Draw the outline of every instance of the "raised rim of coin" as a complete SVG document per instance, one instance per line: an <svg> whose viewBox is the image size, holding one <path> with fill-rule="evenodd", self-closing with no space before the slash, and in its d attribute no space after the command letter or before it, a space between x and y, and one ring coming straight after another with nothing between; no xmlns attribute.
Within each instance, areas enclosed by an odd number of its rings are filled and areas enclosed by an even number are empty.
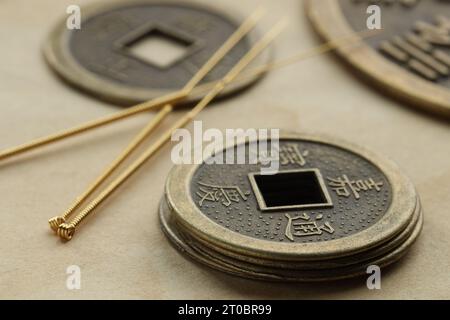
<svg viewBox="0 0 450 320"><path fill-rule="evenodd" d="M384 267L393 263L400 259L417 239L423 227L423 215L419 207L417 214L417 220L412 229L408 237L390 251L383 255L373 257L356 264L334 268L318 270L313 269L307 270L286 270L267 267L236 261L220 253L201 250L195 243L185 239L182 233L173 225L172 216L170 212L162 207L167 206L163 199L160 205L159 216L163 232L177 249L184 253L197 262L202 263L217 270L236 276L260 280L283 281L298 281L302 282L339 280L361 275L366 273L366 267L374 264L380 267Z"/></svg>
<svg viewBox="0 0 450 320"><path fill-rule="evenodd" d="M419 199L417 199L417 205L412 219L406 227L406 228L393 238L371 249L354 254L354 255L336 258L330 258L329 260L307 261L291 261L273 260L237 254L223 249L193 235L187 235L188 231L183 229L183 227L177 224L178 231L190 239L189 243L195 242L200 246L214 251L221 255L226 256L234 260L255 265L276 268L286 269L309 270L313 269L322 270L347 267L369 261L382 256L394 250L407 240L415 230L423 214ZM160 205L160 210L168 210L165 203ZM163 223L168 227L168 222Z"/></svg>
<svg viewBox="0 0 450 320"><path fill-rule="evenodd" d="M283 260L323 260L351 255L360 252L365 251L393 238L400 232L406 228L412 217L417 204L417 196L414 186L407 177L403 175L395 164L388 160L382 158L364 148L330 137L315 135L308 135L282 132L279 140L295 139L331 145L354 153L364 158L380 169L384 173L392 188L392 203L388 210L376 224L355 234L343 238L322 242L297 244L293 243L273 242L254 238L230 231L211 220L198 209L191 196L190 187L190 182L194 174L200 165L177 165L171 170L166 183L166 197L169 205L176 216L176 220L198 237L225 249L252 256Z"/></svg>
<svg viewBox="0 0 450 320"><path fill-rule="evenodd" d="M394 95L424 110L433 112L450 118L450 91L444 89L430 83L394 64L364 42L355 32L350 26L341 10L339 3L335 0L307 0L305 3L308 16L318 34L323 38L330 41L344 36L348 36L355 33L349 41L355 41L356 45L338 47L336 51L344 60L374 82L382 86L389 94Z"/></svg>
<svg viewBox="0 0 450 320"><path fill-rule="evenodd" d="M72 56L69 50L67 49L70 35L73 30L68 30L66 26L66 18L62 18L54 27L50 33L43 47L44 57L52 69L68 83L104 101L127 105L146 101L175 91L155 88L145 89L119 84L96 75L79 64ZM205 10L226 18L237 26L241 25L240 15L216 5L212 6L195 1L177 0L115 0L108 3L86 5L82 7L82 19L81 23L105 11L142 4L182 5ZM262 73L228 85L219 96L219 98L238 92L250 86L262 78ZM270 62L273 57L272 51L269 47L257 57L247 68L255 67ZM188 102L197 101L204 95L205 89L198 88L193 90L188 98ZM245 36L251 43L255 43L259 38L260 33L257 27Z"/></svg>

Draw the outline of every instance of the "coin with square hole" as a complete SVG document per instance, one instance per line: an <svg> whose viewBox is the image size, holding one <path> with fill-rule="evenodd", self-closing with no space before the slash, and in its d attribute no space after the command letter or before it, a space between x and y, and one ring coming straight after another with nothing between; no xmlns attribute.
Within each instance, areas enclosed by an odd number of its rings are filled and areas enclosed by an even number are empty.
<svg viewBox="0 0 450 320"><path fill-rule="evenodd" d="M198 70L241 24L240 18L234 13L192 2L175 1L140 0L142 1L121 1L106 5L96 5L82 8L82 21L80 30L67 30L64 19L55 27L48 40L44 49L46 60L55 71L71 84L101 99L124 105L145 101L182 88ZM254 30L241 40L205 78L201 84L213 82L222 78L258 39L258 32ZM244 89L261 77L255 76L229 86L224 92L222 96ZM252 66L268 63L271 57L270 52L266 52L253 62ZM195 89L188 102L198 100L204 92Z"/></svg>
<svg viewBox="0 0 450 320"><path fill-rule="evenodd" d="M166 182L165 200L178 224L198 239L224 250L268 259L317 260L347 256L376 247L396 236L409 225L417 207L417 195L412 184L395 165L362 148L332 138L283 133L277 146L280 168L275 174L262 174L262 163L232 164L211 164L208 160L199 165L180 165L173 168ZM248 143L235 145L224 149L224 158L228 155L245 154L247 159L258 142L250 141ZM266 142L272 150L272 141Z"/></svg>
<svg viewBox="0 0 450 320"><path fill-rule="evenodd" d="M368 31L367 22L370 16L367 11L369 6L374 4L379 5L382 30L370 37L365 38L355 45L340 46L337 51L339 55L357 71L382 88L384 93L390 94L412 105L438 114L450 118L450 1L434 0L401 0L381 1L359 0L306 0L308 15L317 32L327 40L337 39L343 36L348 36L355 32ZM355 33L354 40L361 40Z"/></svg>

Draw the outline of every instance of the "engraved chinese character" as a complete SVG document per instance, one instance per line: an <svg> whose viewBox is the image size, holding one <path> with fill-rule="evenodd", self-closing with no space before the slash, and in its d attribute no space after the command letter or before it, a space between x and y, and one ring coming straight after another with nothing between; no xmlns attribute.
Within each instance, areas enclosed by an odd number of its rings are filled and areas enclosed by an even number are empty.
<svg viewBox="0 0 450 320"><path fill-rule="evenodd" d="M334 229L327 220L321 226L317 221L323 219L322 215L317 216L316 221L310 221L310 216L305 213L302 216L292 217L288 214L284 214L288 221L286 228L285 235L289 240L294 241L294 237L301 237L315 235L321 235L325 232L332 234L334 233Z"/></svg>
<svg viewBox="0 0 450 320"><path fill-rule="evenodd" d="M383 182L377 182L372 178L367 179L363 180L362 179L356 180L351 180L345 174L340 177L336 178L327 178L329 182L329 186L335 191L338 196L349 197L352 195L359 200L361 191L367 191L375 189L378 193L380 191L382 186L383 186Z"/></svg>
<svg viewBox="0 0 450 320"><path fill-rule="evenodd" d="M306 163L305 157L308 155L308 151L304 151L302 152L297 144L286 144L282 146L281 146L279 151L280 165L296 164L300 166L304 166Z"/></svg>
<svg viewBox="0 0 450 320"><path fill-rule="evenodd" d="M450 46L450 18L443 16L439 16L436 18L437 24L428 24L430 23L420 21L416 23L415 27L419 35L425 40L433 44Z"/></svg>
<svg viewBox="0 0 450 320"><path fill-rule="evenodd" d="M200 208L203 205L204 201L219 202L223 205L227 207L233 203L239 203L241 200L246 201L248 196L250 192L245 193L237 186L221 186L206 184L198 181L199 191L195 193L200 197L199 204Z"/></svg>
<svg viewBox="0 0 450 320"><path fill-rule="evenodd" d="M292 164L300 166L304 166L306 163L306 158L309 153L307 150L301 150L298 145L294 144L286 144L280 147L274 148L273 152L266 151L260 150L258 153L251 149L252 156L257 156L257 164L264 164L279 158L280 165L287 165Z"/></svg>
<svg viewBox="0 0 450 320"><path fill-rule="evenodd" d="M415 32L411 32L395 37L389 41L383 41L380 45L380 51L392 58L421 76L429 80L435 81L441 78L449 78L450 54L438 47L443 46L450 47L450 18L439 15L436 19L436 24L430 24L419 20L415 25Z"/></svg>

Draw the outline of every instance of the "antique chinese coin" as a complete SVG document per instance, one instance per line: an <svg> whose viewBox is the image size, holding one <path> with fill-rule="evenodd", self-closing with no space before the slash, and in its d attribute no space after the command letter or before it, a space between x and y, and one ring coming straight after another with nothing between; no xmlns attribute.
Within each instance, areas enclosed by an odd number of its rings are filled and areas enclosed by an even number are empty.
<svg viewBox="0 0 450 320"><path fill-rule="evenodd" d="M378 16L381 29L375 36L366 38L360 44L353 46L343 46L337 50L338 54L354 68L384 89L383 91L402 99L413 105L439 114L446 117L450 117L450 2L438 0L402 0L384 1L354 0L307 0L307 9L310 20L317 31L324 39L331 40L356 32L367 30L370 17L368 13L368 7L375 4L379 7L379 11L369 11Z"/></svg>
<svg viewBox="0 0 450 320"><path fill-rule="evenodd" d="M57 24L48 39L44 49L46 59L52 68L69 83L101 99L124 105L145 101L182 88L198 70L238 27L241 22L237 15L202 4L172 0L140 0L113 2L107 5L93 5L81 9L82 14L81 29L67 29L65 18ZM232 49L224 59L207 75L202 84L210 83L222 78L231 68L250 48L258 37L257 31L252 31ZM256 81L260 76L254 76L227 87L223 94L228 94L244 88ZM265 52L249 67L269 62L271 52ZM189 101L196 100L204 93L194 89Z"/></svg>
<svg viewBox="0 0 450 320"><path fill-rule="evenodd" d="M272 145L272 141L266 141L267 148L279 154L279 168L275 174L265 174L261 160L245 164L204 162L199 165L178 165L173 168L167 180L165 195L161 203L160 218L163 230L176 247L194 259L222 271L249 278L291 281L313 281L345 278L365 273L367 266L374 264L385 266L399 259L408 249L420 233L423 220L420 201L411 182L390 162L380 158L364 149L331 138L284 133L277 145ZM220 155L226 159L230 155L244 154L247 160L261 146L257 140L225 148Z"/></svg>

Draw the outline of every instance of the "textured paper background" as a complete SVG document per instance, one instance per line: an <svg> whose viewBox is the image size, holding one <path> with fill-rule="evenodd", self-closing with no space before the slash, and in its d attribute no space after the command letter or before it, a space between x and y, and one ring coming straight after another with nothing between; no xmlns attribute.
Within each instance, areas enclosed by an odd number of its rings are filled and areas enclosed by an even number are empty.
<svg viewBox="0 0 450 320"><path fill-rule="evenodd" d="M157 210L166 176L171 167L169 146L165 149L117 192L79 232L71 242L63 244L48 230L47 219L63 211L112 158L116 156L132 137L150 119L148 114L78 138L0 164L0 298L147 298L151 299L312 298L450 298L450 131L447 123L404 107L399 103L383 96L356 78L332 55L325 55L270 74L251 90L207 109L200 117L208 127L228 128L239 127L278 127L290 130L325 133L363 145L396 161L411 178L419 191L426 216L423 233L409 254L399 263L382 273L382 291L368 291L364 279L318 284L286 284L257 282L232 277L198 265L186 259L171 247L159 228ZM91 1L43 0L1 0L0 5L0 37L1 41L0 66L0 145L1 149L116 111L117 107L99 102L72 89L60 81L44 63L40 49L52 25L63 15L68 4L84 4ZM232 8L246 15L260 2L269 8L270 15L264 26L286 14L291 20L289 28L276 42L276 54L279 58L319 44L304 14L302 1L294 0L203 1ZM82 290L66 290L66 268L74 263L82 269Z"/></svg>

